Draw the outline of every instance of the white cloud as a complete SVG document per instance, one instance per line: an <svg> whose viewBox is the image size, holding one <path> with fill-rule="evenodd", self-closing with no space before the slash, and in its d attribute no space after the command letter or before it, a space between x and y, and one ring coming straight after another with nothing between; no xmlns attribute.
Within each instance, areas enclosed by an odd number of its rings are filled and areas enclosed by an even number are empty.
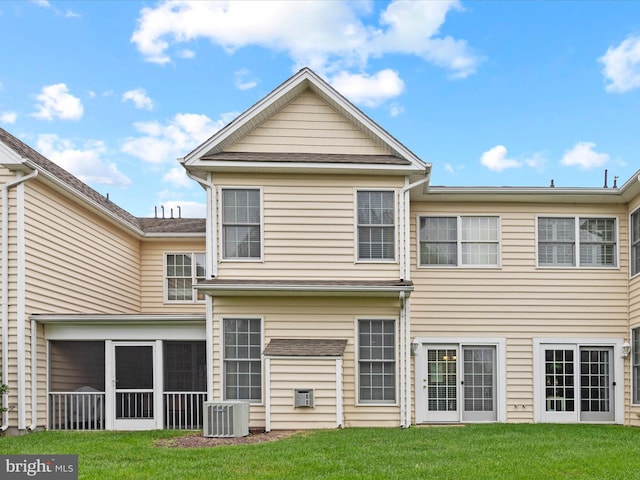
<svg viewBox="0 0 640 480"><path fill-rule="evenodd" d="M286 1L242 1L192 2L181 0L163 3L141 9L137 27L130 38L147 61L163 64L171 62L172 48L176 45L204 38L232 53L238 49L252 45L287 53L298 67L308 66L322 74L328 74L350 68L365 68L369 58L392 54L413 55L446 69L455 77L465 77L474 73L481 59L472 52L464 40L439 36L439 31L444 23L448 12L461 9L457 0L430 2L414 2L392 1L375 22L369 24L370 12L368 7L361 2L339 1L294 2Z"/></svg>
<svg viewBox="0 0 640 480"><path fill-rule="evenodd" d="M603 64L603 74L605 78L609 83L605 86L607 91L617 93L623 93L640 87L640 36L630 36L615 48L610 47L604 55L597 60Z"/></svg>
<svg viewBox="0 0 640 480"><path fill-rule="evenodd" d="M0 122L7 124L13 124L15 123L17 119L17 114L14 112L10 111L6 111L4 112L0 112Z"/></svg>
<svg viewBox="0 0 640 480"><path fill-rule="evenodd" d="M122 147L122 151L139 158L146 162L158 165L174 161L178 158L184 156L238 115L234 112L224 115L219 121L214 121L204 115L183 113L177 114L164 124L157 122L138 122L133 125L142 136L127 139Z"/></svg>
<svg viewBox="0 0 640 480"><path fill-rule="evenodd" d="M194 181L187 176L184 168L180 167L174 167L167 172L163 177L163 181L177 187L190 188L194 186Z"/></svg>
<svg viewBox="0 0 640 480"><path fill-rule="evenodd" d="M527 166L536 170L541 171L545 170L547 163L547 159L542 152L536 152L530 157L525 159L524 161Z"/></svg>
<svg viewBox="0 0 640 480"><path fill-rule="evenodd" d="M521 162L507 157L507 150L505 146L501 145L498 145L483 153L481 157L481 164L489 169L493 171L500 172L509 168L515 168L523 166Z"/></svg>
<svg viewBox="0 0 640 480"><path fill-rule="evenodd" d="M560 163L565 166L577 166L583 169L588 169L602 166L610 161L610 156L605 153L599 153L595 151L596 144L592 142L579 142L570 150L565 153Z"/></svg>
<svg viewBox="0 0 640 480"><path fill-rule="evenodd" d="M49 1L47 0L31 0L31 2L39 6L44 7L49 7L51 6Z"/></svg>
<svg viewBox="0 0 640 480"><path fill-rule="evenodd" d="M140 109L153 110L153 102L147 94L146 90L142 88L138 88L125 92L122 96L122 102L130 101L134 104L135 108Z"/></svg>
<svg viewBox="0 0 640 480"><path fill-rule="evenodd" d="M80 99L70 94L68 88L65 83L61 83L43 87L40 94L36 98L39 103L36 104L37 112L31 115L36 118L50 120L57 118L65 120L78 120L84 115L84 109Z"/></svg>
<svg viewBox="0 0 640 480"><path fill-rule="evenodd" d="M65 11L64 16L66 18L79 18L82 16L76 12L73 11L69 9Z"/></svg>
<svg viewBox="0 0 640 480"><path fill-rule="evenodd" d="M253 88L257 86L258 82L251 74L248 69L242 69L235 72L235 85L237 89L242 90L248 90Z"/></svg>
<svg viewBox="0 0 640 480"><path fill-rule="evenodd" d="M351 74L346 72L342 72L330 80L333 87L352 101L361 104L372 107L380 104L389 99L400 95L404 89L404 82L401 80L396 72L390 69L386 69L381 71L374 75L360 74Z"/></svg>
<svg viewBox="0 0 640 480"><path fill-rule="evenodd" d="M37 136L36 147L42 154L86 183L93 184L124 186L130 185L131 181L128 177L118 170L116 164L103 158L107 151L104 142L92 140L86 142L84 146L78 148L71 140L63 139L54 134L45 134Z"/></svg>

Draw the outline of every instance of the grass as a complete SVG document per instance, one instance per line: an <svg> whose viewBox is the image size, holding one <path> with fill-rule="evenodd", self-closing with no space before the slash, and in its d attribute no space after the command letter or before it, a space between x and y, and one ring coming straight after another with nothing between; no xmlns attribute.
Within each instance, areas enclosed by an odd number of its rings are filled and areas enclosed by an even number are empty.
<svg viewBox="0 0 640 480"><path fill-rule="evenodd" d="M153 446L156 440L183 434L174 431L130 432L40 432L18 437L0 437L0 452L28 454L79 454L79 478L84 479L285 479L293 478L314 479L619 479L640 478L640 429L609 425L490 424L455 427L398 429L368 428L309 432L269 443L183 449Z"/></svg>

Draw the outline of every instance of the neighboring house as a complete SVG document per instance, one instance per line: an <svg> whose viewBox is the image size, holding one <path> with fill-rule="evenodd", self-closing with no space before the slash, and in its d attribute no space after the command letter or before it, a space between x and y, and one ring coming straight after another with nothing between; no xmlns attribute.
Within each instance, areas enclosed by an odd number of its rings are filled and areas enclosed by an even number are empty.
<svg viewBox="0 0 640 480"><path fill-rule="evenodd" d="M203 401L250 401L251 428L271 429L394 426L443 422L600 422L640 425L640 188L637 174L620 188L431 187L430 167L308 69L304 68L180 161L189 175L207 191L207 219L136 219L0 128L0 182L2 186L2 378L9 386L2 429L65 428L201 428Z"/></svg>

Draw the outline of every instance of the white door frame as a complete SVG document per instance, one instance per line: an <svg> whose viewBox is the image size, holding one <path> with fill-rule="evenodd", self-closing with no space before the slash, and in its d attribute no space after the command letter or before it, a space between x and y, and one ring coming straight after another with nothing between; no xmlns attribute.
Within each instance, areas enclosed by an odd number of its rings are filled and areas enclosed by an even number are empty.
<svg viewBox="0 0 640 480"><path fill-rule="evenodd" d="M611 360L613 364L612 374L614 383L613 392L614 424L624 424L624 388L625 384L624 369L625 361L622 357L622 345L625 339L619 338L551 338L533 338L533 372L534 402L534 423L544 422L573 423L580 423L579 410L579 393L576 394L576 411L569 415L550 416L546 411L546 404L544 378L544 366L543 349L549 346L574 348L578 354L581 347L613 347L613 356ZM579 383L574 387L579 390Z"/></svg>
<svg viewBox="0 0 640 480"><path fill-rule="evenodd" d="M464 346L491 346L496 348L495 368L497 422L506 422L506 342L504 338L471 337L416 337L412 342L416 351L415 362L415 377L414 381L415 395L415 416L417 424L431 422L427 417L427 396L422 382L426 377L426 346L456 346L459 352ZM460 421L460 413L459 413L456 421ZM460 384L458 384L458 393L460 390ZM462 398L459 393L458 399Z"/></svg>
<svg viewBox="0 0 640 480"><path fill-rule="evenodd" d="M105 419L108 430L142 430L161 429L163 421L163 365L162 340L148 341L116 341L106 340L105 345L105 365L106 381L105 402L106 406ZM120 346L152 346L153 364L153 394L154 414L152 419L116 419L115 413L116 407L115 349Z"/></svg>

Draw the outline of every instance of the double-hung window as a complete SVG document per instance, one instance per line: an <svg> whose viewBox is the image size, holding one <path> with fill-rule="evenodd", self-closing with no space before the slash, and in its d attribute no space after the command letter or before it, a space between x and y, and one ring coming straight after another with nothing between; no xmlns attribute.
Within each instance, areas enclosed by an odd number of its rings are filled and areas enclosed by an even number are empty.
<svg viewBox="0 0 640 480"><path fill-rule="evenodd" d="M165 288L167 301L174 302L184 302L203 301L205 296L201 293L195 293L193 286L200 281L205 279L205 253L167 253L165 256Z"/></svg>
<svg viewBox="0 0 640 480"><path fill-rule="evenodd" d="M633 404L640 404L640 327L632 329L632 400Z"/></svg>
<svg viewBox="0 0 640 480"><path fill-rule="evenodd" d="M358 368L359 382L358 397L359 403L396 403L396 369L395 320L360 319L358 323Z"/></svg>
<svg viewBox="0 0 640 480"><path fill-rule="evenodd" d="M617 230L615 218L590 217L539 217L537 237L538 245L538 266L575 267L615 267L617 263Z"/></svg>
<svg viewBox="0 0 640 480"><path fill-rule="evenodd" d="M262 234L260 189L248 189L224 188L222 192L222 223L223 259L252 260L259 260L261 256L261 242Z"/></svg>
<svg viewBox="0 0 640 480"><path fill-rule="evenodd" d="M224 400L246 400L254 402L260 402L262 398L262 368L261 355L262 345L261 318L224 318L223 323L223 364Z"/></svg>
<svg viewBox="0 0 640 480"><path fill-rule="evenodd" d="M395 191L357 191L357 233L358 237L357 246L358 251L357 256L358 260L395 260L395 238L396 234L395 221Z"/></svg>
<svg viewBox="0 0 640 480"><path fill-rule="evenodd" d="M499 252L500 248L499 221L498 216L456 216L452 217L430 216L421 216L419 220L419 266L487 266L491 267L499 265Z"/></svg>
<svg viewBox="0 0 640 480"><path fill-rule="evenodd" d="M634 212L631 216L631 276L635 275L640 272L640 209Z"/></svg>

